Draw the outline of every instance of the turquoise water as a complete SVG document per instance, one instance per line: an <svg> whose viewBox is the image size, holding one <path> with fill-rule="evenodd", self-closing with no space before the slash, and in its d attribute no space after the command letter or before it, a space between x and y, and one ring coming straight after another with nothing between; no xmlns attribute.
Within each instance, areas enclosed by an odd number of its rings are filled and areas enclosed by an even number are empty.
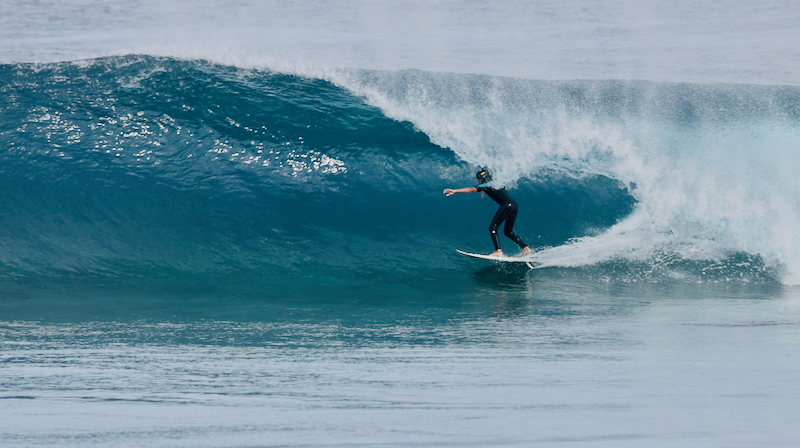
<svg viewBox="0 0 800 448"><path fill-rule="evenodd" d="M796 81L797 6L781 3L729 5L721 15L717 3L656 4L520 2L476 8L452 2L253 4L77 1L0 4L0 377L0 445L85 447L436 446L795 446L800 436L795 420L800 396L796 381L800 303L800 180L800 91ZM454 251L491 252L488 226L497 204L478 195L443 196L443 188L472 186L477 167L488 167L521 206L515 231L534 247L537 269L463 258ZM511 240L501 239L506 252L516 253Z"/></svg>

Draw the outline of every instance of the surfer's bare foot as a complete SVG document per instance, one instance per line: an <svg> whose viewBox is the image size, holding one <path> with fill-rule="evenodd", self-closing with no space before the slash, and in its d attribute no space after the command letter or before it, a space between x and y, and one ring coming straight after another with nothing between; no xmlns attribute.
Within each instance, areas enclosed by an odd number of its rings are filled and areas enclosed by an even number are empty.
<svg viewBox="0 0 800 448"><path fill-rule="evenodd" d="M532 250L527 246L523 248L523 254L528 254L532 252Z"/></svg>
<svg viewBox="0 0 800 448"><path fill-rule="evenodd" d="M502 256L504 255L501 249L499 249L495 251L492 253L488 255L490 256Z"/></svg>

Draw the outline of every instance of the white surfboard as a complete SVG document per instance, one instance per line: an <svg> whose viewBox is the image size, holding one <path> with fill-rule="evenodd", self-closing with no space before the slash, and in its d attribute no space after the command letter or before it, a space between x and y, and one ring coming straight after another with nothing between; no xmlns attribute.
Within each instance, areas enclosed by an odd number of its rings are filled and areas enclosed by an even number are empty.
<svg viewBox="0 0 800 448"><path fill-rule="evenodd" d="M529 268L534 269L536 265L534 261L520 257L496 256L492 256L488 255L471 253L459 250L456 251L463 256L473 258L493 261L506 262L521 263L525 263Z"/></svg>

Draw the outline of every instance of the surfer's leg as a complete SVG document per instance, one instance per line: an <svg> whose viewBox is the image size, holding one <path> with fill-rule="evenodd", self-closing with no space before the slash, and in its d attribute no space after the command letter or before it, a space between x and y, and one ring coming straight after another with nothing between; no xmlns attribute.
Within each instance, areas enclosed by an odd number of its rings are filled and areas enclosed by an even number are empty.
<svg viewBox="0 0 800 448"><path fill-rule="evenodd" d="M489 228L491 238L495 247L495 252L490 255L502 255L502 250L500 245L499 236L497 232L501 224L506 218L508 207L506 206L501 206L497 211L493 218Z"/></svg>
<svg viewBox="0 0 800 448"><path fill-rule="evenodd" d="M514 227L518 211L518 207L515 203L513 206L509 207L509 212L505 222L504 229L504 235L508 237L522 248L526 253L530 251L529 247L524 242L517 234L513 232L513 227Z"/></svg>

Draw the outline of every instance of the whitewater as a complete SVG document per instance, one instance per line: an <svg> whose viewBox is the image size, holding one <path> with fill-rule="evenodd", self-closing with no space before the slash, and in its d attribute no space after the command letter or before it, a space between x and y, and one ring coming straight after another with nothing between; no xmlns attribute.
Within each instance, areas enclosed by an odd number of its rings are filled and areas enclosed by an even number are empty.
<svg viewBox="0 0 800 448"><path fill-rule="evenodd" d="M788 1L569 2L365 1L325 2L12 0L0 3L0 390L0 441L5 446L422 446L462 445L493 446L792 446L800 435L792 421L800 395L794 379L800 276L800 32L800 6ZM515 230L533 247L537 269L469 260L454 251L491 252L487 227L496 205L478 195L443 196L442 189L472 186L477 168L488 168L521 206ZM513 242L503 238L503 249L514 255Z"/></svg>
<svg viewBox="0 0 800 448"><path fill-rule="evenodd" d="M638 203L635 213L598 235L575 235L570 245L535 256L542 265L572 267L621 259L652 264L664 257L718 261L743 253L759 259L784 284L800 283L800 242L793 230L800 221L795 172L798 134L793 50L797 37L787 25L796 11L779 2L753 6L739 5L738 15L756 17L742 26L725 19L726 13L712 3L670 5L617 3L556 8L547 3L517 3L505 8L469 8L456 1L427 4L403 2L383 7L355 2L334 9L314 2L302 5L271 3L257 8L239 5L211 15L214 3L111 3L75 2L55 10L75 21L56 20L52 14L25 14L43 5L23 2L7 6L2 59L12 62L88 61L101 55L142 54L196 60L327 80L378 108L389 118L409 123L465 162L494 169L500 181L514 187L518 179L535 178L545 171L576 177L604 176L619 182ZM484 19L480 27L469 31L468 24ZM442 28L451 32L434 45ZM317 35L302 30L326 30ZM18 14L28 21L10 20ZM687 39L701 44L685 46Z"/></svg>

